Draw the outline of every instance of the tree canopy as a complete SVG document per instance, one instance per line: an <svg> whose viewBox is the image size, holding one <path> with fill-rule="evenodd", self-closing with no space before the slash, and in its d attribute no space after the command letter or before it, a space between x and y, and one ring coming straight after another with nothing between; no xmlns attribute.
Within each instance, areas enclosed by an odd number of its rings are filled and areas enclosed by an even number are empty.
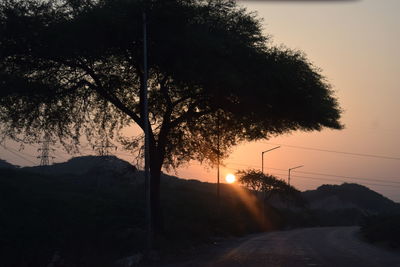
<svg viewBox="0 0 400 267"><path fill-rule="evenodd" d="M165 148L166 159L165 164L175 166L190 159L204 160L211 157L213 151L207 151L205 144L212 143L213 135L209 126L214 124L216 110L221 110L221 127L225 135L223 149L242 141L265 138L271 135L296 130L319 130L323 127L339 128L339 109L330 87L319 73L300 52L267 47L267 38L262 35L260 23L254 15L236 7L234 1L154 1L147 7L149 20L150 118L155 143L160 142ZM63 139L71 137L77 141L84 127L103 129L102 134L124 127L135 121L141 127L140 104L140 92L143 69L142 62L142 40L141 22L142 1L6 1L1 8L1 101L2 113L1 120L8 133L23 133L36 137L37 130L48 131Z"/></svg>
<svg viewBox="0 0 400 267"><path fill-rule="evenodd" d="M149 92L150 153L153 190L158 191L161 166L173 168L191 160L214 162L217 154L215 146L217 123L221 136L220 156L225 156L231 147L240 142L262 139L296 130L320 130L324 127L340 129L340 108L329 83L301 52L271 46L268 38L263 34L260 20L253 14L240 7L232 0L31 0L27 1L7 0L0 3L0 135L35 143L46 132L70 149L78 146L83 134L90 140L119 138L126 147L133 150L141 147L141 137L121 137L121 130L134 124L143 128L143 29L142 12L146 12L148 18Z"/></svg>
<svg viewBox="0 0 400 267"><path fill-rule="evenodd" d="M284 181L272 175L262 173L261 171L251 169L249 170L241 170L236 173L238 177L238 181L247 188L255 192L260 192L264 194L264 200L267 200L274 196L279 196L282 200L294 202L296 204L300 205L304 205L305 201L300 192L294 187L290 185Z"/></svg>

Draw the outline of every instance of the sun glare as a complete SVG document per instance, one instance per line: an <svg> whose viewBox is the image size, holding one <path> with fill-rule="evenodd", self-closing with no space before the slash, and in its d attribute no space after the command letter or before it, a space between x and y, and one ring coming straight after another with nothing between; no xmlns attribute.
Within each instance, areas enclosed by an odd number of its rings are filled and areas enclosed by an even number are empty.
<svg viewBox="0 0 400 267"><path fill-rule="evenodd" d="M231 174L227 174L225 180L226 178L226 182L230 184L234 183L236 180L236 179L235 175Z"/></svg>

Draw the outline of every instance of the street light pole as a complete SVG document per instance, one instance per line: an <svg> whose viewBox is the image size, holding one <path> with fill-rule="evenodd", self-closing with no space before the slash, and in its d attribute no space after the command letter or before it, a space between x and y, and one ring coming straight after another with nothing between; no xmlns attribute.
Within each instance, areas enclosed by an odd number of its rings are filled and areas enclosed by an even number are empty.
<svg viewBox="0 0 400 267"><path fill-rule="evenodd" d="M148 106L148 86L147 82L148 78L147 40L147 20L145 11L144 10L142 15L143 29L143 79L142 98L143 100L142 113L144 129L144 156L145 162L144 167L145 175L146 215L146 233L147 237L146 244L148 254L152 248L153 235L152 231L153 229L152 224L151 201L151 190L150 167L149 136L149 131Z"/></svg>
<svg viewBox="0 0 400 267"><path fill-rule="evenodd" d="M296 167L290 168L288 170L288 185L290 185L290 178L291 170L292 170L303 167L305 165L301 165Z"/></svg>
<svg viewBox="0 0 400 267"><path fill-rule="evenodd" d="M220 206L220 113L218 109L217 114L217 200L218 210Z"/></svg>
<svg viewBox="0 0 400 267"><path fill-rule="evenodd" d="M280 146L276 146L278 147L275 147L271 149L264 151L260 154L262 154L262 168L261 168L263 175L264 173L264 153L274 150L280 148Z"/></svg>
<svg viewBox="0 0 400 267"><path fill-rule="evenodd" d="M263 195L263 202L262 200L263 206L263 225L265 225L266 218L266 214L264 213L266 213L265 209L266 203L265 205L266 197L266 193L264 190ZM264 153L266 153L273 150L280 148L280 146L276 146L278 147L275 147L271 149L261 152L262 160L262 164L261 171L262 169L262 174L264 174Z"/></svg>

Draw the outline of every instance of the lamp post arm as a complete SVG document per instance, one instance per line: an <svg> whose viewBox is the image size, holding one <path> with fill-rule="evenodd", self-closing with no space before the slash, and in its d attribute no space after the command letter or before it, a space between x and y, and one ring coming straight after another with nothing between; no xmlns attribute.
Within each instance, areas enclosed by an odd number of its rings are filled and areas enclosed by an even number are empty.
<svg viewBox="0 0 400 267"><path fill-rule="evenodd" d="M304 165L299 165L301 166L298 166L291 168L288 169L288 185L290 185L290 176L291 170L293 170L299 168L304 167Z"/></svg>
<svg viewBox="0 0 400 267"><path fill-rule="evenodd" d="M282 146L279 146L275 147L271 149L261 152L262 158L262 168L261 168L263 175L264 173L264 153L266 153L273 150L280 148Z"/></svg>

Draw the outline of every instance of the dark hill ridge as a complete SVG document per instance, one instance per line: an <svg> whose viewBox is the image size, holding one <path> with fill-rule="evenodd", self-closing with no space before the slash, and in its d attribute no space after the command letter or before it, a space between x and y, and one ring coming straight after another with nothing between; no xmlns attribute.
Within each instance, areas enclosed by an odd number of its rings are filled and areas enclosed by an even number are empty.
<svg viewBox="0 0 400 267"><path fill-rule="evenodd" d="M97 179L113 179L117 181L130 181L130 183L139 184L144 183L144 171L139 170L128 162L115 156L81 156L72 158L65 162L52 164L47 166L42 166L26 167L20 168L5 161L0 159L0 168L14 169L18 168L19 170L31 173L61 177L69 179L76 179L81 181ZM162 174L162 182L170 186L174 186L182 183L191 187L196 187L196 185L209 184L194 180L187 180L166 174ZM204 186L199 186L201 188L202 190Z"/></svg>
<svg viewBox="0 0 400 267"><path fill-rule="evenodd" d="M63 163L59 163L48 166L41 166L20 168L19 169L35 173L63 177L67 179L75 179L80 182L98 185L108 185L123 182L127 182L139 184L143 183L144 179L142 171L137 171L135 167L128 162L113 156L83 156L73 158ZM347 183L340 185L322 185L315 190L311 190L303 192L303 196L307 199L311 210L320 210L326 212L341 210L352 210L364 215L400 212L400 204L396 203L376 192L362 185ZM213 185L193 180L186 180L173 176L162 174L162 184L174 187L183 185L194 188L199 191L210 192L215 189ZM0 159L0 168L18 168L18 167L8 163Z"/></svg>
<svg viewBox="0 0 400 267"><path fill-rule="evenodd" d="M398 212L400 211L400 205L378 193L362 185L350 183L344 183L340 185L322 185L315 190L311 190L303 192L303 196L308 200L311 209L328 211L350 209L355 209L361 211L364 215Z"/></svg>
<svg viewBox="0 0 400 267"><path fill-rule="evenodd" d="M66 162L53 164L54 165L45 166L25 167L23 169L31 172L49 174L66 175L64 174L82 175L95 170L110 171L121 172L130 171L135 172L136 168L126 161L125 161L114 156L82 156L72 158Z"/></svg>
<svg viewBox="0 0 400 267"><path fill-rule="evenodd" d="M48 166L40 166L20 168L24 171L32 173L41 174L60 177L61 178L74 180L78 183L82 183L95 186L96 187L114 185L120 183L131 183L137 180L135 174L136 168L128 162L113 156L83 156L77 157L71 159L66 162L53 164Z"/></svg>
<svg viewBox="0 0 400 267"><path fill-rule="evenodd" d="M4 160L0 159L0 168L13 169L20 167L12 164L11 164Z"/></svg>

